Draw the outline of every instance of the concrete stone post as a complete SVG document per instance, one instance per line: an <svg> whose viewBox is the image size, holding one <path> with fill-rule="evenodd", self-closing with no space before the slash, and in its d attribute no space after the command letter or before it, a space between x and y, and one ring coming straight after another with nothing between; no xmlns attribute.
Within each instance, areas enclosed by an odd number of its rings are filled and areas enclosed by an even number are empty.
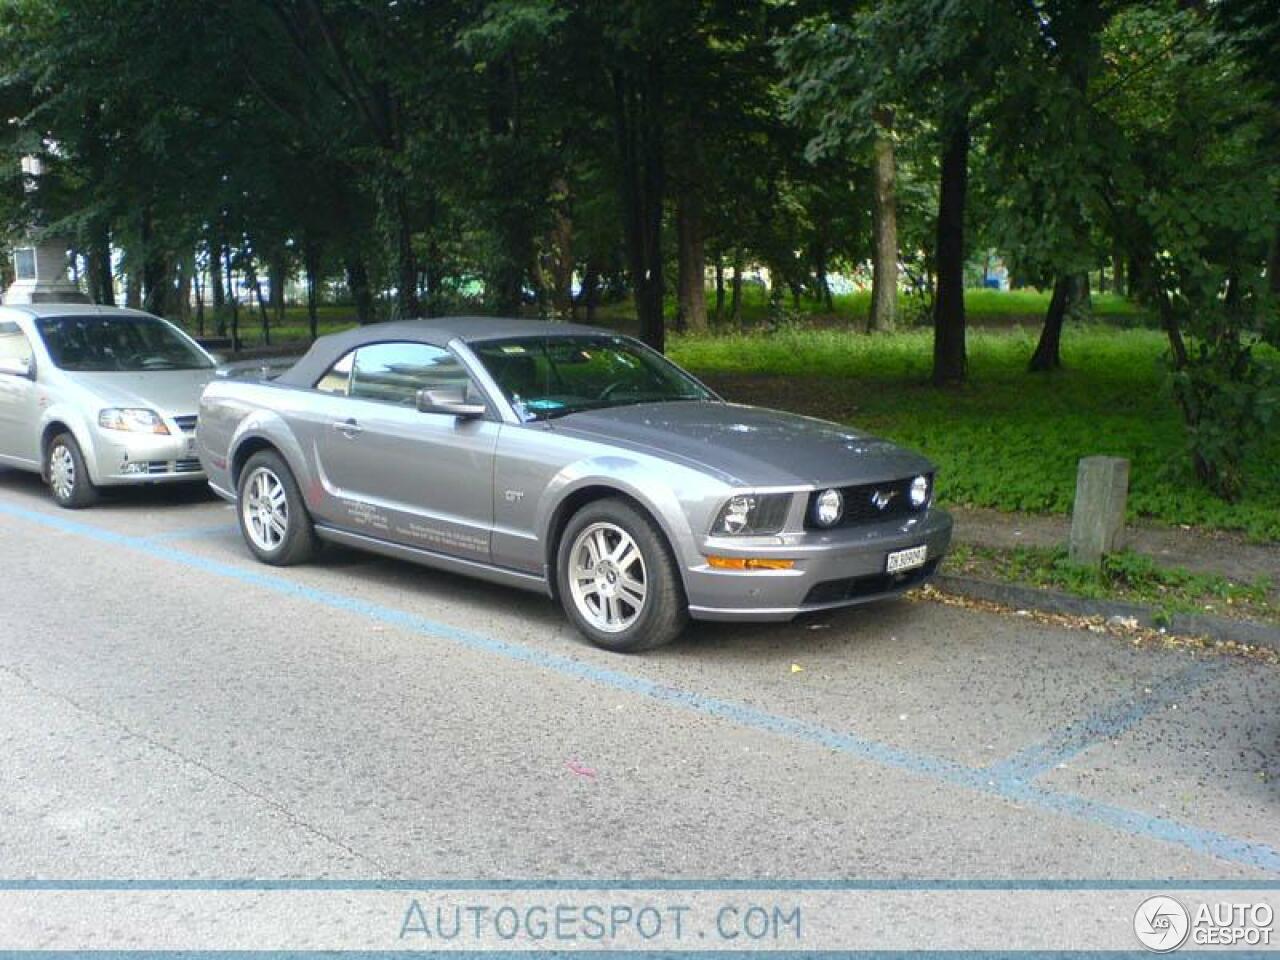
<svg viewBox="0 0 1280 960"><path fill-rule="evenodd" d="M1123 545L1123 540L1129 472L1129 461L1123 458L1094 456L1080 459L1078 466L1077 485L1072 515L1069 549L1070 561L1076 564L1099 568L1104 554L1119 550Z"/></svg>

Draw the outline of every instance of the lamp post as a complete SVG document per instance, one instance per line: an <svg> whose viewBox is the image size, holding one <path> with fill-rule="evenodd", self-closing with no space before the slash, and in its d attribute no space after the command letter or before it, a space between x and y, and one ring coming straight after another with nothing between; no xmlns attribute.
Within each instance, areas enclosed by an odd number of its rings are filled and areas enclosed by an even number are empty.
<svg viewBox="0 0 1280 960"><path fill-rule="evenodd" d="M90 299L67 275L67 245L57 238L41 235L38 225L34 223L28 227L26 240L13 248L14 281L3 294L4 304L69 303L91 303ZM24 177L24 188L29 194L38 191L42 167L39 157L27 156L22 158L21 164Z"/></svg>

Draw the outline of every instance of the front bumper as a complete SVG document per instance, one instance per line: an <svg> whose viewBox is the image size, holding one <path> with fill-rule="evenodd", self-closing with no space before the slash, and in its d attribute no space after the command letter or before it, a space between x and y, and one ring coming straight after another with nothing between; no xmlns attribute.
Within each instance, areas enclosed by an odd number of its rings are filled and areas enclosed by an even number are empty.
<svg viewBox="0 0 1280 960"><path fill-rule="evenodd" d="M100 485L116 485L203 480L205 476L197 455L194 432L165 435L146 434L100 429L94 431L91 472L94 483Z"/></svg>
<svg viewBox="0 0 1280 960"><path fill-rule="evenodd" d="M926 581L936 569L951 543L952 526L951 515L935 508L921 516L824 532L808 531L804 534L752 539L751 543L724 537L708 538L702 549L706 555L787 559L795 561L793 569L745 571L714 569L704 562L685 568L685 582L691 618L709 620L770 621L789 620L802 613L843 607L896 596ZM925 565L899 574L886 574L887 555L891 552L921 545L928 547Z"/></svg>

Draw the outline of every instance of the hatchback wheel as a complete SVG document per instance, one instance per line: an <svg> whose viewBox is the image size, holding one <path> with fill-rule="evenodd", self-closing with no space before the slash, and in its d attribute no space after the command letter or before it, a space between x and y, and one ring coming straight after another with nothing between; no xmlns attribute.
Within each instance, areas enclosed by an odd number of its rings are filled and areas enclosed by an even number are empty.
<svg viewBox="0 0 1280 960"><path fill-rule="evenodd" d="M557 583L560 600L572 622L596 645L617 652L634 652L660 646L678 637L687 620L686 602L674 560L664 536L651 519L623 500L609 499L590 503L571 518L560 543L557 559Z"/></svg>
<svg viewBox="0 0 1280 960"><path fill-rule="evenodd" d="M98 498L97 490L91 480L78 444L70 433L63 433L54 437L49 446L47 458L47 475L53 498L59 506L69 509L78 509L92 505Z"/></svg>
<svg viewBox="0 0 1280 960"><path fill-rule="evenodd" d="M252 553L262 562L282 566L304 562L313 555L315 547L315 536L312 522L292 473L283 459L274 451L263 451L253 455L242 469L237 491L238 511L241 532Z"/></svg>

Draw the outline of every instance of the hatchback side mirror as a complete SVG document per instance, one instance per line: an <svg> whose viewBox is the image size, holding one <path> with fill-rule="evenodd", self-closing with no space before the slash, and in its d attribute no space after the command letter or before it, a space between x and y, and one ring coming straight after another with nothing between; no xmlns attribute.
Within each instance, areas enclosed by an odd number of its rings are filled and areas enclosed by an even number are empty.
<svg viewBox="0 0 1280 960"><path fill-rule="evenodd" d="M34 379L34 367L32 361L28 358L0 358L0 375L7 375L30 379Z"/></svg>
<svg viewBox="0 0 1280 960"><path fill-rule="evenodd" d="M421 412L451 415L461 419L473 419L483 417L487 411L486 404L467 401L464 388L457 387L434 389L422 389L417 394L417 409Z"/></svg>

